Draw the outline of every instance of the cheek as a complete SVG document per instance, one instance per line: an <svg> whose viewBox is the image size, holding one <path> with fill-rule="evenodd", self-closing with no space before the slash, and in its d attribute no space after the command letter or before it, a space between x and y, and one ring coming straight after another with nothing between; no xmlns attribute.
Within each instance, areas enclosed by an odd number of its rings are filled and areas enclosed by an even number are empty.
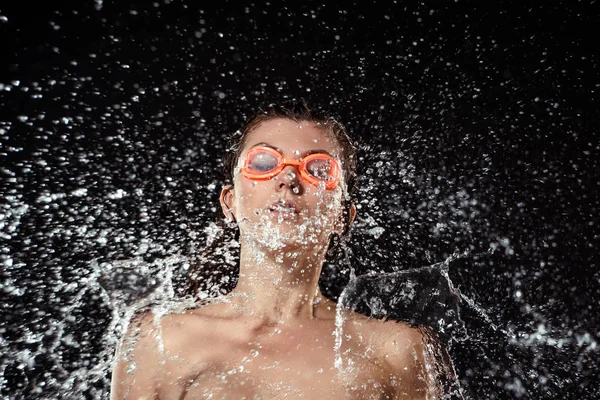
<svg viewBox="0 0 600 400"><path fill-rule="evenodd" d="M329 191L309 192L306 197L306 201L313 209L333 214L334 216L336 212L342 209L342 193L336 190L334 191Z"/></svg>
<svg viewBox="0 0 600 400"><path fill-rule="evenodd" d="M272 190L269 191L268 182L257 181L253 181L243 178L239 178L235 181L236 193L236 203L243 209L250 207L255 207L258 205L264 206L273 196Z"/></svg>

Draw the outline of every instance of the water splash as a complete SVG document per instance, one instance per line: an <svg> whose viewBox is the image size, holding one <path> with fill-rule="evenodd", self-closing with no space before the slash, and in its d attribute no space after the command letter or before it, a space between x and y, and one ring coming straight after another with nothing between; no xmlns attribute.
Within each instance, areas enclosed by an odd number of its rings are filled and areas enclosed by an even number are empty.
<svg viewBox="0 0 600 400"><path fill-rule="evenodd" d="M93 272L89 259L108 260L130 257L163 258L170 254L189 254L189 240L195 240L214 213L215 188L221 184L215 153L225 148L217 132L237 129L240 118L264 101L309 95L337 107L354 135L365 130L356 232L353 257L331 267L332 297L358 275L408 269L443 259L457 247L483 248L497 238L503 259L484 268L452 268L461 287L462 319L471 325L456 362L460 376L472 397L597 398L598 321L595 310L598 296L597 225L592 211L598 208L598 147L594 84L598 60L586 43L550 40L595 24L585 2L573 2L568 8L499 6L516 25L476 7L466 10L462 2L440 5L415 3L402 10L362 13L319 6L290 18L278 18L276 9L247 8L247 21L270 18L274 25L250 24L258 38L246 52L239 39L248 35L227 22L229 9L212 14L187 2L152 2L134 6L98 0L63 6L55 5L35 14L4 6L0 13L0 26L7 31L6 76L0 84L1 122L0 287L2 302L0 389L7 396L83 396L59 390L71 372L99 365L108 355L102 353L115 297L129 304L144 304L133 288L146 293L146 277L105 278L113 293L87 279ZM236 242L226 233L211 266L234 272ZM386 34L354 36L346 28L369 22L387 27ZM92 387L87 397L106 397L106 379ZM205 282L214 296L226 285L218 276ZM79 375L69 386L84 389L85 375ZM385 302L373 300L365 312L382 308ZM557 34L540 36L540 25ZM155 21L153 32L146 31L148 17ZM232 29L224 34L214 28L225 24ZM282 64L273 63L273 55L283 54ZM406 299L418 289L406 285ZM314 50L314 35L323 46Z"/></svg>

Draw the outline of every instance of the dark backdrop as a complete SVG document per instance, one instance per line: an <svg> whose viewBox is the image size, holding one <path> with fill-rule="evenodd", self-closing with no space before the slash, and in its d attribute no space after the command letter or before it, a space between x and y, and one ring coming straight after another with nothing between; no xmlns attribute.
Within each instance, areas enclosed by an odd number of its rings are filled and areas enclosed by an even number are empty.
<svg viewBox="0 0 600 400"><path fill-rule="evenodd" d="M316 3L307 4L168 1L146 2L85 0L53 2L3 2L0 6L0 256L1 341L0 394L9 398L107 398L112 339L106 339L114 307L97 281L98 263L134 257L150 261L174 254L191 255L205 244L206 227L217 218L217 195L224 177L219 168L225 140L258 105L300 97L337 115L360 145L359 212L350 244L350 262L357 273L401 271L442 261L457 251L469 254L450 264L450 277L467 299L460 309L468 333L451 348L460 380L469 398L596 398L600 392L597 378L599 274L597 268L599 186L598 157L598 54L595 49L600 19L595 1L423 1ZM348 265L334 260L323 275L323 289L335 299L348 279Z"/></svg>

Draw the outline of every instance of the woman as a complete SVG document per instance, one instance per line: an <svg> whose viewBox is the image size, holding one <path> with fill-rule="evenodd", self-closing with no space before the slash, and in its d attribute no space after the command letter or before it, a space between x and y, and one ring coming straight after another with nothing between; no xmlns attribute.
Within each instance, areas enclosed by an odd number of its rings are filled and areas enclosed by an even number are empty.
<svg viewBox="0 0 600 400"><path fill-rule="evenodd" d="M435 397L438 391L429 360L426 339L421 331L403 323L374 320L349 311L344 316L344 340L336 346L335 326L336 304L320 294L318 281L332 235L342 235L354 219L357 210L350 200L355 180L355 152L342 126L332 118L310 111L304 103L282 106L273 106L251 118L241 131L242 135L229 163L232 184L221 189L220 202L225 218L238 224L240 238L240 274L235 290L218 301L178 314L171 314L158 319L149 313L135 321L121 347L113 375L112 399L270 399L274 398L337 399L414 399ZM335 363L338 356L344 360L343 367Z"/></svg>

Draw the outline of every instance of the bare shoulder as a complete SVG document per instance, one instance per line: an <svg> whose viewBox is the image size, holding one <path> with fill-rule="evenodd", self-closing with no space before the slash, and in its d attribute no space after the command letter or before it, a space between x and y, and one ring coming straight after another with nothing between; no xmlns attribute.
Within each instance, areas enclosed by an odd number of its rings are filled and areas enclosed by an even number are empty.
<svg viewBox="0 0 600 400"><path fill-rule="evenodd" d="M221 323L233 317L231 306L223 302L208 303L192 309L189 309L182 313L174 313L163 316L160 323L165 349L173 349L173 347L180 347L189 340L197 341L205 337L215 333Z"/></svg>
<svg viewBox="0 0 600 400"><path fill-rule="evenodd" d="M414 327L402 322L390 321L379 322L377 329L379 356L396 381L396 398L438 398L440 394L440 389L436 381L430 374L432 368L427 345L428 337L423 329Z"/></svg>
<svg viewBox="0 0 600 400"><path fill-rule="evenodd" d="M207 346L218 334L215 322L227 317L230 313L226 304L216 303L187 310L182 313L172 313L164 315L158 315L150 311L138 314L132 318L118 349L112 380L111 399L137 399L152 400L158 398L159 393L168 392L173 386L173 375L186 374L187 365L193 359L198 367L211 360L211 346Z"/></svg>
<svg viewBox="0 0 600 400"><path fill-rule="evenodd" d="M369 328L374 330L377 334L377 338L382 347L387 350L394 350L395 353L418 350L422 349L426 338L424 331L420 328L414 327L406 323L392 320L378 320L370 319L369 324Z"/></svg>
<svg viewBox="0 0 600 400"><path fill-rule="evenodd" d="M423 334L421 329L413 327L406 323L397 321L372 318L349 310L342 310L342 317L346 324L350 326L358 332L364 334L369 333L373 338L377 338L380 342L389 338L393 338L397 341L398 339L403 340L418 341L422 338Z"/></svg>
<svg viewBox="0 0 600 400"><path fill-rule="evenodd" d="M160 321L155 314L150 311L144 311L134 315L131 319L119 347L119 356L124 359L128 359L134 355L139 356L152 354L156 348L155 344L159 340L160 330L159 323Z"/></svg>
<svg viewBox="0 0 600 400"><path fill-rule="evenodd" d="M429 342L431 338L426 329L414 327L406 323L390 320L382 320L370 318L356 313L349 313L347 325L360 340L368 345L368 349L372 354L372 358L377 361L391 378L396 394L396 398L409 398L413 399L438 398L439 394L439 387L429 372L432 368L430 364L432 360L428 355L429 351Z"/></svg>
<svg viewBox="0 0 600 400"><path fill-rule="evenodd" d="M158 384L161 378L159 366L162 358L159 349L159 330L155 316L150 312L144 312L133 317L123 338L118 347L112 376L111 393L111 399L156 399Z"/></svg>
<svg viewBox="0 0 600 400"><path fill-rule="evenodd" d="M453 379L453 369L448 354L433 329L426 327L413 327L403 322L388 321L380 323L380 346L381 352L380 356L393 375L398 378L397 398L416 398L439 399L444 398L446 379Z"/></svg>

